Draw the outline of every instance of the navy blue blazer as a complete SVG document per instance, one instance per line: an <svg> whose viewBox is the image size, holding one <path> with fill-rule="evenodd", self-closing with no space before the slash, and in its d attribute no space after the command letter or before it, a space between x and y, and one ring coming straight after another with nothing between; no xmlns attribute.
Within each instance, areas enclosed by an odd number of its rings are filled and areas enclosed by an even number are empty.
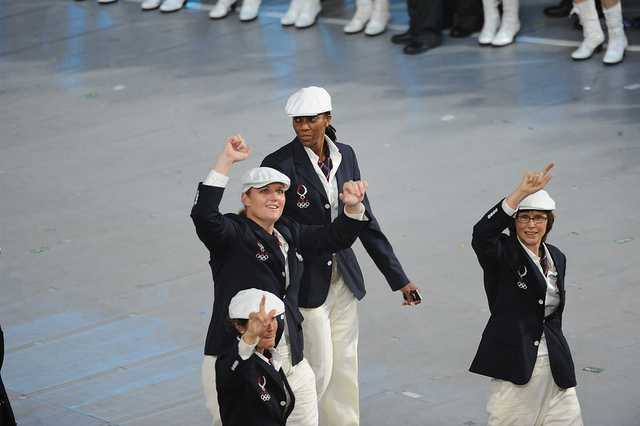
<svg viewBox="0 0 640 426"><path fill-rule="evenodd" d="M286 420L294 408L295 398L284 373L282 369L276 371L274 367L268 364L255 353L245 361L238 355L238 342L235 345L225 349L218 357L216 361L216 386L218 393L218 400L222 422L226 426L245 426L250 425L277 426L286 424ZM291 400L289 406L286 406L287 394Z"/></svg>
<svg viewBox="0 0 640 426"><path fill-rule="evenodd" d="M575 369L569 347L562 331L562 316L565 304L565 286L566 256L553 245L545 244L557 270L557 284L561 303L554 313L545 318L545 306L546 282L538 267L521 245L516 236L509 236L502 232L514 218L506 214L500 202L484 216L473 228L472 246L484 273L484 285L491 314L483 333L479 348L470 368L472 372L512 382L517 385L523 385L529 382L536 361L539 343L544 330L548 348L550 365L555 383L561 388L570 388L576 385Z"/></svg>
<svg viewBox="0 0 640 426"><path fill-rule="evenodd" d="M286 193L285 215L300 223L318 225L331 223L331 208L323 185L302 145L297 138L268 156L262 162L262 166L272 167L286 174L291 180L291 186ZM368 198L365 194L364 204L372 222L360 233L359 238L365 249L385 277L392 290L399 290L410 282L394 252L390 243L382 231L372 212ZM306 308L316 308L325 302L330 286L332 267L332 254L321 254L316 256L306 256L299 298L300 306ZM362 299L366 293L363 276L354 252L350 247L336 253L340 267L346 283L358 300ZM362 180L355 153L350 146L340 143L335 143L342 156L342 161L336 173L337 184L340 191L347 180ZM297 192L305 193L303 201ZM340 212L344 204L339 201Z"/></svg>
<svg viewBox="0 0 640 426"><path fill-rule="evenodd" d="M303 271L304 256L325 252L330 253L351 246L361 229L365 228L368 222L351 219L342 213L330 226L304 226L284 216L274 226L289 244L288 261L290 283L286 290L284 259L276 237L268 233L255 222L243 215L231 214L221 214L218 207L224 192L223 188L208 186L201 183L191 213L197 234L210 252L210 263L214 284L214 297L213 310L205 345L205 355L217 355L225 348L234 344L235 337L225 329L224 322L227 316L230 301L241 289L258 288L279 296L284 302L289 333L293 366L303 359L303 341L301 325L303 319L298 306L298 294Z"/></svg>

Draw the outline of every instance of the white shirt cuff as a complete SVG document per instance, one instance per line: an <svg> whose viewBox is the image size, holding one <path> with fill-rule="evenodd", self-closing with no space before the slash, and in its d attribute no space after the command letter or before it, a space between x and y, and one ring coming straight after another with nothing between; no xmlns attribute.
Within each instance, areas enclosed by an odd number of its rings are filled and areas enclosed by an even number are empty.
<svg viewBox="0 0 640 426"><path fill-rule="evenodd" d="M218 187L225 188L229 180L229 177L221 174L212 169L207 177L203 182L203 185Z"/></svg>
<svg viewBox="0 0 640 426"><path fill-rule="evenodd" d="M255 349L259 341L259 337L254 344L250 345L245 342L244 341L243 337L241 335L238 347L238 352L241 359L245 361L251 357L255 352Z"/></svg>
<svg viewBox="0 0 640 426"><path fill-rule="evenodd" d="M365 215L366 209L363 208L363 211L360 213L352 214L347 212L346 207L346 205L344 211L346 216L352 219L358 220L361 221L366 221Z"/></svg>
<svg viewBox="0 0 640 426"><path fill-rule="evenodd" d="M512 209L507 203L505 198L502 202L502 208L506 214L512 217L517 213L517 210Z"/></svg>

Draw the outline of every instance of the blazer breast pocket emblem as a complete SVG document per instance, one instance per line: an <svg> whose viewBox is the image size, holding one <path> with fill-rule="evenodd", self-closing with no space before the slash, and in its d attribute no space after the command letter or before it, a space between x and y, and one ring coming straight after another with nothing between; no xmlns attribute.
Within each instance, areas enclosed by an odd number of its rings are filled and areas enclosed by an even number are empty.
<svg viewBox="0 0 640 426"><path fill-rule="evenodd" d="M263 262L267 260L269 257L268 253L265 250L264 246L258 241L257 240L258 247L258 251L256 254L256 258L259 260L263 261Z"/></svg>
<svg viewBox="0 0 640 426"><path fill-rule="evenodd" d="M297 202L297 206L302 209L308 208L310 205L309 201L306 197L307 192L308 192L307 188L303 185L299 185L297 188L297 193L300 199Z"/></svg>
<svg viewBox="0 0 640 426"><path fill-rule="evenodd" d="M527 289L527 284L524 282L523 277L527 275L527 270L526 266L523 265L518 268L518 272L519 278L517 282L518 287L521 289Z"/></svg>
<svg viewBox="0 0 640 426"><path fill-rule="evenodd" d="M270 400L271 396L270 395L266 390L265 385L266 387L266 379L263 375L258 380L258 384L262 391L261 392L261 399L266 402Z"/></svg>

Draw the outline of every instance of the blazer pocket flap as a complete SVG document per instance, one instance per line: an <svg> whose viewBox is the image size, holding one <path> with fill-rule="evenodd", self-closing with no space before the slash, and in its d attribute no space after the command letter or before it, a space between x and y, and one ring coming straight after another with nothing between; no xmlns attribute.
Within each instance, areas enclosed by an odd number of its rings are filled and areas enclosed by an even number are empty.
<svg viewBox="0 0 640 426"><path fill-rule="evenodd" d="M483 337L493 340L508 344L514 346L521 346L521 337L518 333L503 329L491 328L486 328L483 333Z"/></svg>

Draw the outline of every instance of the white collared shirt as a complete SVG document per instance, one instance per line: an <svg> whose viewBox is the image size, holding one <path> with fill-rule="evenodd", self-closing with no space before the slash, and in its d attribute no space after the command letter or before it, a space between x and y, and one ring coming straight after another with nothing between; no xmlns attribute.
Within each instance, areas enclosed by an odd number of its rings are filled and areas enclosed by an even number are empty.
<svg viewBox="0 0 640 426"><path fill-rule="evenodd" d="M336 177L337 170L341 164L342 156L338 148L335 144L329 137L325 135L325 140L329 150L329 155L333 164L328 179L323 174L318 165L319 158L309 147L304 147L305 150L311 162L323 185L331 207L331 220L333 221L338 215L339 190Z"/></svg>
<svg viewBox="0 0 640 426"><path fill-rule="evenodd" d="M275 350L269 350L272 356L273 364L265 356L261 354L256 352L256 348L259 338L258 338L254 344L250 345L245 342L241 335L239 339L238 352L240 357L245 361L251 357L255 352L260 359L271 365L278 371L279 371L282 365L283 357Z"/></svg>

